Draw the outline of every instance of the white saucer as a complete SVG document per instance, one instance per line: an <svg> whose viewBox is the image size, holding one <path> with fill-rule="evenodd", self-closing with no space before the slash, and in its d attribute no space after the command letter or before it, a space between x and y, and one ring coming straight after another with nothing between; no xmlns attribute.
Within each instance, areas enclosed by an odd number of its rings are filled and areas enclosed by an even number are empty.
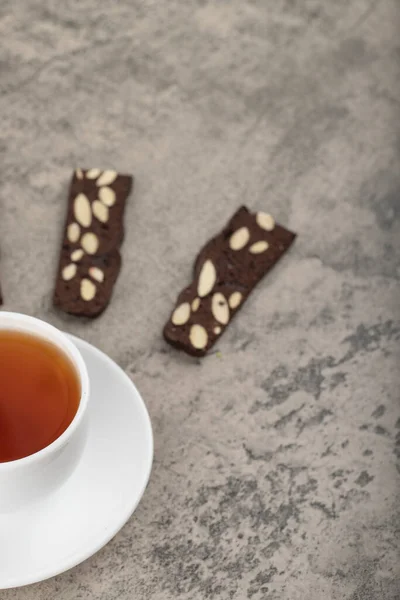
<svg viewBox="0 0 400 600"><path fill-rule="evenodd" d="M0 589L22 586L44 580L72 568L92 555L109 542L130 517L141 499L149 478L153 456L153 442L151 424L146 408L137 390L125 373L107 356L89 344L77 338L70 336L82 354L89 372L91 391L89 436L83 456L75 472L62 488L39 504L7 515L0 515Z"/></svg>

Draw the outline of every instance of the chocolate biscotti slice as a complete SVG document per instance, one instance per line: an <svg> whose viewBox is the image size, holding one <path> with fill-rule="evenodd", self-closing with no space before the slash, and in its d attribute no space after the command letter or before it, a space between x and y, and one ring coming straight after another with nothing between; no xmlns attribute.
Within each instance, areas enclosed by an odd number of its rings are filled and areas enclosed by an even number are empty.
<svg viewBox="0 0 400 600"><path fill-rule="evenodd" d="M163 333L167 342L193 356L204 356L222 334L236 313L241 308L256 285L274 266L293 243L296 235L274 221L272 216L264 212L252 213L243 205L233 216L222 231L205 245L196 258L192 283L180 293Z"/></svg>
<svg viewBox="0 0 400 600"><path fill-rule="evenodd" d="M129 175L122 175L113 170L84 169L76 169L72 178L69 192L66 218L53 301L55 306L68 313L80 316L95 317L101 314L110 302L113 289L121 267L120 247L122 243L124 234L123 220L126 202L133 185L133 177Z"/></svg>

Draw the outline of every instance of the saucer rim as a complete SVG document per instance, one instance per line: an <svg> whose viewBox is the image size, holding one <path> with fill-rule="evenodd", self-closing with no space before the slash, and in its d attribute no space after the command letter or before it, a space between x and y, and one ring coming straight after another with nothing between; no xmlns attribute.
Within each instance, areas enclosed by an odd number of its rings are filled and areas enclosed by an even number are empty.
<svg viewBox="0 0 400 600"><path fill-rule="evenodd" d="M85 346L87 350L98 355L100 359L105 359L111 368L131 386L136 394L136 400L142 412L148 433L148 447L145 454L148 458L147 470L141 487L139 493L135 495L135 501L129 505L129 509L124 510L120 510L122 517L114 527L103 537L101 542L89 547L89 549L80 553L75 553L67 558L61 567L57 568L52 568L48 570L44 569L33 576L19 578L9 581L4 588L0 582L0 590L13 589L39 583L66 572L84 562L97 553L111 541L124 526L132 516L140 502L148 485L152 469L154 458L154 436L150 416L144 401L140 393L134 383L118 364L110 357L101 350L85 340L69 333L64 332L67 337L75 344L80 352L79 344ZM67 481L65 485L69 485Z"/></svg>

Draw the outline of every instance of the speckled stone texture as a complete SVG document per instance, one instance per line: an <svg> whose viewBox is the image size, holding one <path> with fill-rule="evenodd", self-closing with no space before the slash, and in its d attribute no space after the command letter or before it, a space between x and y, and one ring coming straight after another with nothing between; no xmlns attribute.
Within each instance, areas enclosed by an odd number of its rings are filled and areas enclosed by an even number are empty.
<svg viewBox="0 0 400 600"><path fill-rule="evenodd" d="M117 0L2 0L0 4L0 144L1 154L0 219L1 279L6 308L35 315L90 341L111 355L135 381L147 402L155 429L155 463L150 485L134 517L109 545L82 565L54 579L23 589L0 592L1 600L167 600L178 599L261 600L398 600L400 596L400 408L399 404L400 314L400 169L400 7L397 0L283 0L147 1ZM267 210L300 236L291 251L259 286L218 344L218 351L202 361L188 358L165 345L160 333L178 292L189 282L191 264L202 243L221 228L241 202L256 210ZM123 268L110 309L95 322L60 315L50 305L70 174L73 167L112 167L135 175L136 187L127 210Z"/></svg>

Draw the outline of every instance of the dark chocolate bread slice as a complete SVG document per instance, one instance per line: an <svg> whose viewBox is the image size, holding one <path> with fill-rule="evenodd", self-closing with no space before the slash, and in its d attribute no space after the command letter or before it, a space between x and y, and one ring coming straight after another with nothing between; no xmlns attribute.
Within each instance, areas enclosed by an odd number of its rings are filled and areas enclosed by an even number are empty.
<svg viewBox="0 0 400 600"><path fill-rule="evenodd" d="M241 207L233 216L220 234L210 240L199 253L195 262L193 282L180 293L171 316L164 329L164 337L168 343L194 356L204 356L215 343L257 284L278 261L294 241L296 235L275 222L271 215L260 212L252 215L246 207Z"/></svg>
<svg viewBox="0 0 400 600"><path fill-rule="evenodd" d="M101 314L110 302L112 291L121 267L121 258L119 250L124 236L123 220L126 201L133 185L133 177L126 175L121 175L111 170L101 171L97 169L83 170L77 168L73 175L70 187L66 220L53 301L55 305L66 312L80 316L95 317Z"/></svg>

